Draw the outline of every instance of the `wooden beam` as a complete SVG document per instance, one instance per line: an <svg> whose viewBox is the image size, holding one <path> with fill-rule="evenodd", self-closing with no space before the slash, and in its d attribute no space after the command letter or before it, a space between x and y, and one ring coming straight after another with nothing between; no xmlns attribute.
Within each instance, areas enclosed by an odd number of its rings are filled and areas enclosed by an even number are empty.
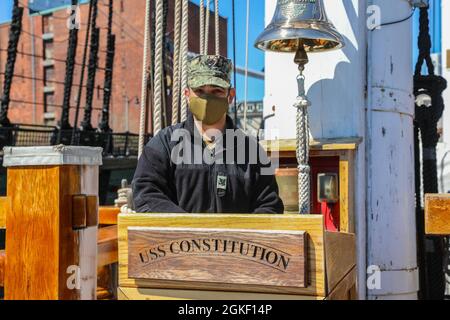
<svg viewBox="0 0 450 320"><path fill-rule="evenodd" d="M0 229L2 229L6 228L6 216L8 211L10 207L10 199L7 197L0 197Z"/></svg>
<svg viewBox="0 0 450 320"><path fill-rule="evenodd" d="M327 285L327 292L330 293L335 289L337 285L345 276L348 273L356 266L356 239L354 234L350 234L334 232L325 232L325 251L326 263Z"/></svg>
<svg viewBox="0 0 450 320"><path fill-rule="evenodd" d="M117 225L117 220L120 213L120 208L116 207L103 206L99 208L99 224L102 225Z"/></svg>
<svg viewBox="0 0 450 320"><path fill-rule="evenodd" d="M98 250L97 267L100 268L118 262L118 231L117 226L111 226L109 227L100 228L98 234Z"/></svg>
<svg viewBox="0 0 450 320"><path fill-rule="evenodd" d="M426 234L430 235L443 236L450 235L450 194L427 194L425 197L425 224Z"/></svg>
<svg viewBox="0 0 450 320"><path fill-rule="evenodd" d="M120 214L119 219L119 281L121 287L173 289L184 289L188 286L191 290L224 291L236 292L241 291L263 293L291 294L315 296L326 296L326 290L324 244L324 232L323 215L272 215L230 214L222 215L200 214ZM290 231L305 231L308 235L307 262L308 268L308 286L304 288L295 288L289 287L281 289L268 286L264 287L255 285L244 285L230 284L218 286L217 284L190 282L179 282L167 280L130 279L129 274L129 251L128 232L130 227L161 228L175 229L180 228L221 229L237 230L235 229Z"/></svg>
<svg viewBox="0 0 450 320"><path fill-rule="evenodd" d="M358 296L357 297L356 282L356 268L353 268L339 283L336 287L328 296L326 300L357 300Z"/></svg>
<svg viewBox="0 0 450 320"><path fill-rule="evenodd" d="M4 250L0 250L0 287L3 287L4 285L4 274L6 258L6 254Z"/></svg>
<svg viewBox="0 0 450 320"><path fill-rule="evenodd" d="M101 162L101 149L95 148L55 146L51 147L5 148L4 164L7 168L7 195L10 199L11 208L6 215L6 250L9 254L5 268L5 300L87 300L96 298L97 266L96 262L97 250L97 225L88 228L89 223L95 223L97 214L96 209L97 199L86 202L86 213L92 212L96 217L86 218L86 228L74 230L72 218L74 208L72 199L74 195L83 195L95 197L98 195L98 186L99 166Z"/></svg>
<svg viewBox="0 0 450 320"><path fill-rule="evenodd" d="M206 291L194 290L178 290L162 289L140 288L118 287L118 300L173 300L177 301L186 300L203 300L207 301L244 300L263 301L286 300L323 300L326 298L322 296L293 295L273 294L256 293L236 292Z"/></svg>

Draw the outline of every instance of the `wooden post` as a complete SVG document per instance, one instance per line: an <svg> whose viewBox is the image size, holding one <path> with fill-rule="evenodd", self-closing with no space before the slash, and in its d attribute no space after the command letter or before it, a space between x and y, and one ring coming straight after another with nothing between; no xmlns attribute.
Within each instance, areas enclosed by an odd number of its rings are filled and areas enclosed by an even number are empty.
<svg viewBox="0 0 450 320"><path fill-rule="evenodd" d="M98 185L99 167L102 163L102 148L55 146L51 147L4 148L4 166L8 168L7 195L10 201L10 209L6 214L6 235L5 300L37 300L78 299L88 300L96 298L98 206Z"/></svg>

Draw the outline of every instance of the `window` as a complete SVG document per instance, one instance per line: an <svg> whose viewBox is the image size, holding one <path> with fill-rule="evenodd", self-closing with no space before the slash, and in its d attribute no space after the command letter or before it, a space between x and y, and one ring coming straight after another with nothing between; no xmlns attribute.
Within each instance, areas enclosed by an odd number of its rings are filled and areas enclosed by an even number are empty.
<svg viewBox="0 0 450 320"><path fill-rule="evenodd" d="M44 112L46 113L54 110L55 108L55 104L54 93L52 92L48 93L44 93Z"/></svg>
<svg viewBox="0 0 450 320"><path fill-rule="evenodd" d="M50 13L49 15L43 15L42 18L42 33L44 34L49 33L53 33L53 17Z"/></svg>
<svg viewBox="0 0 450 320"><path fill-rule="evenodd" d="M49 60L53 58L53 53L54 45L53 40L44 40L43 43L43 54L44 60Z"/></svg>
<svg viewBox="0 0 450 320"><path fill-rule="evenodd" d="M47 87L53 86L54 76L55 71L53 66L48 66L44 67L44 86Z"/></svg>

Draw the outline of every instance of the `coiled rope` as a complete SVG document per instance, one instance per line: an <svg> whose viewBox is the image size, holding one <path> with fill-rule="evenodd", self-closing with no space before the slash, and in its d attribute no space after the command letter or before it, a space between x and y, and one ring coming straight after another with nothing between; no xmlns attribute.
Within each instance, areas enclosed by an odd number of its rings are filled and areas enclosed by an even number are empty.
<svg viewBox="0 0 450 320"><path fill-rule="evenodd" d="M206 10L205 25L205 38L204 49L204 53L202 53L207 55L209 51L209 40L210 14L210 0L207 0Z"/></svg>
<svg viewBox="0 0 450 320"><path fill-rule="evenodd" d="M182 57L181 55L182 63L182 68L181 89L183 93L187 87L187 76L188 54L188 42L189 38L188 35L189 13L189 0L183 0L182 11L182 30L181 43ZM181 100L181 121L186 121L187 117L187 99L183 97Z"/></svg>
<svg viewBox="0 0 450 320"><path fill-rule="evenodd" d="M150 18L151 0L147 0L146 3L145 24L144 43L143 62L142 75L141 98L140 122L139 131L139 143L138 156L140 157L143 152L145 141L145 123L146 115L147 95L148 71L148 59L149 49L150 27Z"/></svg>
<svg viewBox="0 0 450 320"><path fill-rule="evenodd" d="M164 7L163 0L156 0L156 18L155 22L156 26L155 45L155 68L154 93L153 97L154 101L154 112L153 116L154 122L154 135L158 134L162 127L161 121L162 119L161 115L162 107L162 96L163 92L162 88L163 66L163 28L164 20L163 16L164 12Z"/></svg>
<svg viewBox="0 0 450 320"><path fill-rule="evenodd" d="M180 86L180 67L182 62L180 57L181 47L181 36L182 4L182 0L175 0L174 28L174 43L173 66L173 79L172 102L172 125L178 124L179 112L179 104L181 95Z"/></svg>
<svg viewBox="0 0 450 320"><path fill-rule="evenodd" d="M200 0L200 10L199 14L200 18L200 54L204 54L205 50L205 7L204 0ZM206 0L206 1L210 1L208 0Z"/></svg>
<svg viewBox="0 0 450 320"><path fill-rule="evenodd" d="M219 0L215 0L215 53L216 55L220 55L220 29L219 10Z"/></svg>

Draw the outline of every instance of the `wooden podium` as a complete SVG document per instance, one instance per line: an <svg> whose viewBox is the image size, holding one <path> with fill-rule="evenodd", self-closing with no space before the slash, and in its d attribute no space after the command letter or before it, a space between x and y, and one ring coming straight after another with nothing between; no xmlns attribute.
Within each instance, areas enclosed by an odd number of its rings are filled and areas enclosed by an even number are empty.
<svg viewBox="0 0 450 320"><path fill-rule="evenodd" d="M230 299L269 300L282 299L319 300L323 299L340 300L356 299L356 267L355 236L351 234L325 232L322 215L229 215L181 214L121 214L118 221L119 235L119 284L118 299L156 300L183 299L221 300Z"/></svg>

